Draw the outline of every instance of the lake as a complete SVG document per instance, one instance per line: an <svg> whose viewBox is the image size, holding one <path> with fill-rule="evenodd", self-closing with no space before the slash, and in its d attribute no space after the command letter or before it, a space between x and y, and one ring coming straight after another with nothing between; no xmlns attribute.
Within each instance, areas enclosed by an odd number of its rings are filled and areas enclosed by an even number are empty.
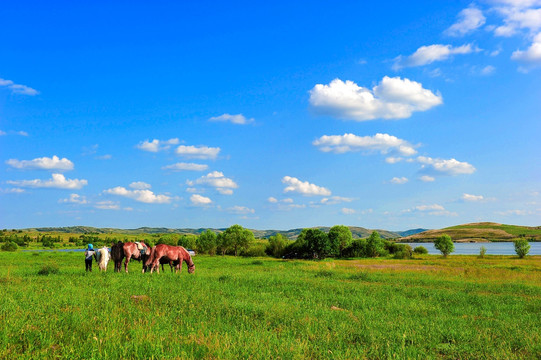
<svg viewBox="0 0 541 360"><path fill-rule="evenodd" d="M516 255L513 242L494 242L492 243L454 243L455 251L451 254L458 255L479 255L481 246L486 247L486 255ZM429 254L441 254L441 252L434 247L434 243L407 243L413 248L422 245L427 249ZM541 242L530 242L530 250L528 255L541 255Z"/></svg>

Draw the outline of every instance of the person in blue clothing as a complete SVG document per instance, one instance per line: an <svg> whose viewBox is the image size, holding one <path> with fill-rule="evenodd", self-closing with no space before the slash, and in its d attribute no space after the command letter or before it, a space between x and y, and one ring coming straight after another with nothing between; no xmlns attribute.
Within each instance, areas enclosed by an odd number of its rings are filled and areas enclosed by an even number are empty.
<svg viewBox="0 0 541 360"><path fill-rule="evenodd" d="M88 246L86 250L85 251L85 265L86 271L92 271L92 265L93 259L92 259L96 252L95 251L92 244L88 244Z"/></svg>

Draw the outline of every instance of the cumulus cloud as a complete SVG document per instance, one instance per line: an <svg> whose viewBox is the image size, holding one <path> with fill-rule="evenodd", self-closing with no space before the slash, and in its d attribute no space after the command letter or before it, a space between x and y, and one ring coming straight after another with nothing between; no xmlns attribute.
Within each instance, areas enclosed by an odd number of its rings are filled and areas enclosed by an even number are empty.
<svg viewBox="0 0 541 360"><path fill-rule="evenodd" d="M355 199L346 197L338 196L333 196L331 197L326 197L322 199L321 199L319 203L325 205L332 205L341 203L346 202L351 202Z"/></svg>
<svg viewBox="0 0 541 360"><path fill-rule="evenodd" d="M187 158L208 159L215 159L219 153L221 149L219 147L197 146L190 146L180 145L176 150L176 154Z"/></svg>
<svg viewBox="0 0 541 360"><path fill-rule="evenodd" d="M424 215L439 216L458 216L457 212L452 212L445 209L442 205L436 204L429 205L419 205L414 207L414 208L403 210L401 214L415 213L419 213Z"/></svg>
<svg viewBox="0 0 541 360"><path fill-rule="evenodd" d="M464 193L461 198L465 201L474 202L483 201L484 199L485 198L481 195L475 195Z"/></svg>
<svg viewBox="0 0 541 360"><path fill-rule="evenodd" d="M247 119L244 115L240 114L233 115L226 113L224 114L216 117L212 117L208 120L210 121L217 122L230 122L234 124L242 124L240 125L248 124L254 122L254 118L249 118Z"/></svg>
<svg viewBox="0 0 541 360"><path fill-rule="evenodd" d="M165 140L161 140L155 139L151 141L147 140L140 142L136 147L141 150L151 152L157 152L167 150L173 145L176 145L180 142L178 138L171 138L173 139Z"/></svg>
<svg viewBox="0 0 541 360"><path fill-rule="evenodd" d="M453 47L449 45L434 44L436 45L422 46L419 48L411 55L406 57L400 56L396 57L393 69L398 70L405 67L414 67L427 65L437 61L441 61L446 60L453 55L467 54L480 51L480 49L472 47L471 44L464 45L459 47Z"/></svg>
<svg viewBox="0 0 541 360"><path fill-rule="evenodd" d="M294 177L286 176L282 177L282 182L288 186L284 190L284 192L296 192L308 196L318 195L321 196L330 196L331 192L329 189L312 184L308 182L304 182Z"/></svg>
<svg viewBox="0 0 541 360"><path fill-rule="evenodd" d="M204 164L188 163L183 162L179 162L174 164L173 164L162 167L163 170L180 171L204 171L208 169L208 165Z"/></svg>
<svg viewBox="0 0 541 360"><path fill-rule="evenodd" d="M66 179L64 175L57 173L53 173L51 179L47 180L36 179L32 180L20 180L14 181L8 180L7 183L13 185L21 187L38 188L46 188L69 189L80 189L84 186L88 184L88 181L84 179L81 180L77 179Z"/></svg>
<svg viewBox="0 0 541 360"><path fill-rule="evenodd" d="M65 171L74 169L74 164L66 158L61 159L57 156L55 154L52 158L44 157L31 160L25 160L9 159L5 163L14 168L21 169L33 169Z"/></svg>
<svg viewBox="0 0 541 360"><path fill-rule="evenodd" d="M435 172L436 173L448 175L452 175L471 174L476 171L474 166L466 162L461 162L453 158L447 160L430 158L432 157L418 156L417 161L423 165L423 169Z"/></svg>
<svg viewBox="0 0 541 360"><path fill-rule="evenodd" d="M526 50L518 50L512 53L511 59L517 61L523 65L522 69L527 70L530 68L541 66L541 32L534 37L532 45Z"/></svg>
<svg viewBox="0 0 541 360"><path fill-rule="evenodd" d="M223 173L218 171L214 171L194 181L189 180L186 182L188 186L200 185L209 186L214 188L220 193L224 195L229 195L233 194L233 189L239 188L235 181L229 178L225 177Z"/></svg>
<svg viewBox="0 0 541 360"><path fill-rule="evenodd" d="M151 187L151 185L147 183L140 181L136 182L133 182L128 186L133 189L140 190L150 189Z"/></svg>
<svg viewBox="0 0 541 360"><path fill-rule="evenodd" d="M191 194L190 201L191 201L193 205L200 206L210 205L212 202L213 201L209 198L198 194L193 194L192 196Z"/></svg>
<svg viewBox="0 0 541 360"><path fill-rule="evenodd" d="M480 70L480 74L484 76L486 76L490 75L494 73L496 69L494 66L488 65L487 65Z"/></svg>
<svg viewBox="0 0 541 360"><path fill-rule="evenodd" d="M334 79L329 85L317 84L310 92L310 103L314 111L319 114L358 121L363 121L377 119L401 119L410 117L414 111L424 111L443 103L442 97L422 87L422 84L405 78L396 77L392 78L385 76L379 84L370 89L362 87L351 81L344 82L339 79Z"/></svg>
<svg viewBox="0 0 541 360"><path fill-rule="evenodd" d="M408 179L405 177L394 177L389 181L393 184L404 184L408 182Z"/></svg>
<svg viewBox="0 0 541 360"><path fill-rule="evenodd" d="M95 208L105 210L120 210L120 208L119 204L112 201L101 201L97 203L96 202Z"/></svg>
<svg viewBox="0 0 541 360"><path fill-rule="evenodd" d="M82 196L78 194L72 193L74 194L70 194L69 198L59 200L60 203L64 203L83 204L87 204L87 201L85 196Z"/></svg>
<svg viewBox="0 0 541 360"><path fill-rule="evenodd" d="M244 206L234 206L227 209L228 212L236 214L243 214L241 215L254 214L255 212L255 210Z"/></svg>
<svg viewBox="0 0 541 360"><path fill-rule="evenodd" d="M171 203L171 197L166 195L157 195L147 188L148 189L143 189L129 190L124 187L118 186L110 189L104 190L104 193L109 194L130 198L139 202L160 204L163 203ZM141 186L146 183L138 182L140 183L131 183L137 186Z"/></svg>
<svg viewBox="0 0 541 360"><path fill-rule="evenodd" d="M420 180L424 182L431 182L435 181L435 178L431 176L425 175L424 175L419 178L419 180Z"/></svg>
<svg viewBox="0 0 541 360"><path fill-rule="evenodd" d="M541 30L541 8L531 8L531 6L536 4L529 4L526 6L514 6L512 3L507 6L496 7L495 9L503 16L504 24L495 28L493 33L497 36L508 37L515 35L520 30L528 30L530 34L534 34Z"/></svg>
<svg viewBox="0 0 541 360"><path fill-rule="evenodd" d="M4 87L8 89L13 93L18 94L33 96L38 94L40 93L36 90L28 86L14 83L12 80L8 80L0 78L0 87Z"/></svg>
<svg viewBox="0 0 541 360"><path fill-rule="evenodd" d="M314 141L312 144L318 147L320 151L327 152L342 153L356 151L378 151L383 154L393 151L405 156L410 156L416 154L417 152L409 142L388 134L381 134L379 133L373 136L366 136L362 137L349 133L342 135L325 135Z"/></svg>
<svg viewBox="0 0 541 360"><path fill-rule="evenodd" d="M356 213L356 210L349 208L343 208L342 207L341 212L346 215L351 215Z"/></svg>
<svg viewBox="0 0 541 360"><path fill-rule="evenodd" d="M481 10L473 6L467 8L462 10L458 15L458 21L450 27L445 31L446 34L452 36L463 36L467 34L472 32L485 24L486 19Z"/></svg>

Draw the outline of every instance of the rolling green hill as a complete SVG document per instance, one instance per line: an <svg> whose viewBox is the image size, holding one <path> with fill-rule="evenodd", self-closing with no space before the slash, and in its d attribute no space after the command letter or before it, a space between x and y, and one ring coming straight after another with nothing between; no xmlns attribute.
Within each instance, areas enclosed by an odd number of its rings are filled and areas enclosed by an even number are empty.
<svg viewBox="0 0 541 360"><path fill-rule="evenodd" d="M531 227L485 222L480 223L473 223L454 226L438 230L429 230L416 234L401 238L400 242L430 242L444 234L448 234L455 242L486 242L509 241L519 237L524 237L531 241L541 241L541 227Z"/></svg>

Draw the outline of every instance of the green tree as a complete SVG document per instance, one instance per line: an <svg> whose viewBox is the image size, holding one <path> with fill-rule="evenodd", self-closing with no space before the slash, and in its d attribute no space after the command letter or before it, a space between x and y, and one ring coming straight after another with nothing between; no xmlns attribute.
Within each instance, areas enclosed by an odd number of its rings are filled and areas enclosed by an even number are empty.
<svg viewBox="0 0 541 360"><path fill-rule="evenodd" d="M454 251L454 244L450 236L446 234L444 234L436 239L434 242L435 248L439 250L443 255L445 257L446 257L451 253Z"/></svg>
<svg viewBox="0 0 541 360"><path fill-rule="evenodd" d="M18 245L15 242L9 241L7 242L6 242L1 246L1 250L4 251L8 251L13 252L17 250L18 249Z"/></svg>
<svg viewBox="0 0 541 360"><path fill-rule="evenodd" d="M196 241L196 247L198 252L213 255L216 253L217 245L217 237L216 233L209 229L206 230L206 231L200 234Z"/></svg>
<svg viewBox="0 0 541 360"><path fill-rule="evenodd" d="M251 241L255 240L253 234L250 230L246 229L239 225L235 224L230 227L224 231L223 236L225 239L225 243L229 244L229 245L234 251L235 256L237 256L239 250L246 249L249 245Z"/></svg>
<svg viewBox="0 0 541 360"><path fill-rule="evenodd" d="M519 257L519 258L523 258L528 254L530 249L530 245L528 241L523 237L518 239L514 240L514 245L515 251Z"/></svg>
<svg viewBox="0 0 541 360"><path fill-rule="evenodd" d="M384 254L384 243L379 234L377 231L373 231L369 238L368 238L366 246L366 255L369 257L375 257L380 256Z"/></svg>
<svg viewBox="0 0 541 360"><path fill-rule="evenodd" d="M350 246L353 240L351 231L348 226L340 225L335 225L329 230L328 236L331 246L331 251L333 255L337 255L342 258L344 250L345 249Z"/></svg>
<svg viewBox="0 0 541 360"><path fill-rule="evenodd" d="M325 232L319 229L307 229L304 235L304 239L307 247L311 254L313 258L323 259L329 255L332 251L331 244L327 235Z"/></svg>
<svg viewBox="0 0 541 360"><path fill-rule="evenodd" d="M266 247L265 251L268 255L280 258L283 255L287 245L288 245L288 241L285 237L278 233L278 234L269 237L268 241L268 245Z"/></svg>

